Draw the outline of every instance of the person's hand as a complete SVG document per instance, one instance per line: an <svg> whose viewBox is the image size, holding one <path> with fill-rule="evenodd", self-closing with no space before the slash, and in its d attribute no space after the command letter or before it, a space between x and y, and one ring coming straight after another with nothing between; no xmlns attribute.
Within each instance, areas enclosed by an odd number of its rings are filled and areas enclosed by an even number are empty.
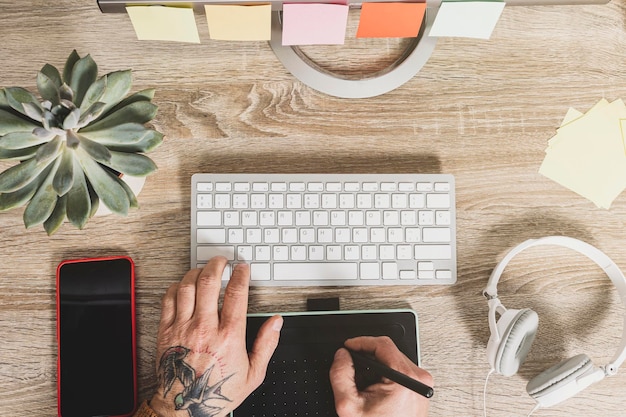
<svg viewBox="0 0 626 417"><path fill-rule="evenodd" d="M232 276L225 290L222 308L218 309L221 279L227 260L221 256L210 260L204 269L193 269L186 274L180 283L174 284L169 288L162 301L162 310L157 339L157 373L159 380L157 392L150 401L150 406L161 417L179 416L202 417L225 416L243 402L264 380L268 364L277 346L283 321L281 316L275 316L267 320L260 329L251 351L246 351L246 319L250 271L247 263L234 266Z"/></svg>
<svg viewBox="0 0 626 417"><path fill-rule="evenodd" d="M348 350L341 348L336 352L334 360L330 370L330 379L335 399L335 407L339 417L369 417L392 416L423 417L427 416L429 404L428 399L396 383L384 378L379 382L369 386L362 391L357 390L355 379L355 371L352 358ZM420 368L401 352L389 337L357 337L346 341L345 346L350 349L371 354L380 362L429 386L433 386L433 378L428 372Z"/></svg>

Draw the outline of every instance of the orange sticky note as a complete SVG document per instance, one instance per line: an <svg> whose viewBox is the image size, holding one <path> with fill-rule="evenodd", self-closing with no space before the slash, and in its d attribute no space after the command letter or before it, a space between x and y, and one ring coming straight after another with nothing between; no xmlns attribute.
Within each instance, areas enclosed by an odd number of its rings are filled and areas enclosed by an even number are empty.
<svg viewBox="0 0 626 417"><path fill-rule="evenodd" d="M356 37L359 38L389 38L416 37L419 33L426 10L426 3L374 3L364 2L362 5L360 19Z"/></svg>

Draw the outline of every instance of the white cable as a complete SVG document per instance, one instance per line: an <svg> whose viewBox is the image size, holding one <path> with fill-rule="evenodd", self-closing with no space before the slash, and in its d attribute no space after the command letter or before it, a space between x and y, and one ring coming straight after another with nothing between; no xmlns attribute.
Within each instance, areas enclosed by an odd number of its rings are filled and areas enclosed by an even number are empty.
<svg viewBox="0 0 626 417"><path fill-rule="evenodd" d="M530 412L527 417L529 417L536 411L540 408L540 404L536 404L536 405Z"/></svg>
<svg viewBox="0 0 626 417"><path fill-rule="evenodd" d="M491 369L487 375L484 386L483 393L483 413L484 417L487 417L486 408L486 402L487 386L488 380L490 376L494 371L494 369Z"/></svg>

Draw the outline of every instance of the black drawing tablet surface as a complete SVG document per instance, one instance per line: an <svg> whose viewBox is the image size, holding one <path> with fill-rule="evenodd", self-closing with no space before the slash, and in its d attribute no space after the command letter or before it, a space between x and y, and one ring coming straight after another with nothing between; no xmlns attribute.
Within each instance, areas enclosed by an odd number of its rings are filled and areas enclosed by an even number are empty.
<svg viewBox="0 0 626 417"><path fill-rule="evenodd" d="M270 362L265 380L262 385L247 398L233 413L233 417L274 417L337 416L334 407L334 401L329 379L329 371L336 350L341 347L346 339L362 335L377 336L388 335L403 353L419 365L419 347L417 319L415 312L408 310L387 310L380 311L324 312L291 313L283 314L284 322L279 345ZM252 315L248 317L247 338L247 345L250 349L260 326L270 315Z"/></svg>

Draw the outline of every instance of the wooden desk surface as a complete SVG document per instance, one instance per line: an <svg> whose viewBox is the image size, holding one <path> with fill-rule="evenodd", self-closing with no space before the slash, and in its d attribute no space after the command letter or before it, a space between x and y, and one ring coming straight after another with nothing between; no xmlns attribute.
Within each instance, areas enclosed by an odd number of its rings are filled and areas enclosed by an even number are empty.
<svg viewBox="0 0 626 417"><path fill-rule="evenodd" d="M189 266L189 222L190 176L197 172L437 172L455 174L457 183L458 237L458 284L444 287L252 289L250 312L303 311L307 297L340 296L343 309L413 307L419 314L423 365L434 375L436 386L430 416L482 416L483 384L489 368L484 355L488 337L487 304L480 294L494 265L509 248L528 238L560 233L588 241L604 251L626 269L626 194L622 194L609 210L597 209L592 203L538 174L548 141L570 106L585 111L600 99L626 98L626 0L615 0L607 5L506 7L491 40L440 39L431 59L417 76L396 91L371 99L339 99L318 93L296 81L276 59L267 43L210 42L203 15L197 16L202 44L194 45L137 41L127 15L100 14L95 1L72 0L11 2L0 0L0 86L35 88L35 74L47 62L61 67L72 48L94 57L102 73L129 68L135 70L133 91L154 86L159 112L153 125L167 136L164 144L151 155L160 170L149 178L139 200L142 207L125 218L109 216L92 219L83 232L66 225L52 238L39 228L24 230L21 209L0 214L0 413L4 416L51 416L56 414L55 267L61 259L112 254L129 254L137 264L139 372L140 398L148 397L155 385L154 351L161 296L168 285L180 279ZM540 331L520 375L508 378L493 376L489 381L487 403L490 416L526 416L534 404L524 391L528 379L564 358L585 352L600 366L611 358L620 340L623 309L611 283L593 263L566 250L552 247L523 252L508 268L499 288L504 304L510 308L531 307L540 315ZM325 65L350 74L383 68L403 46L395 41L351 41L344 47L311 47L306 50ZM595 385L559 406L536 413L542 416L624 416L625 372ZM350 27L354 30L356 17L351 13Z"/></svg>

